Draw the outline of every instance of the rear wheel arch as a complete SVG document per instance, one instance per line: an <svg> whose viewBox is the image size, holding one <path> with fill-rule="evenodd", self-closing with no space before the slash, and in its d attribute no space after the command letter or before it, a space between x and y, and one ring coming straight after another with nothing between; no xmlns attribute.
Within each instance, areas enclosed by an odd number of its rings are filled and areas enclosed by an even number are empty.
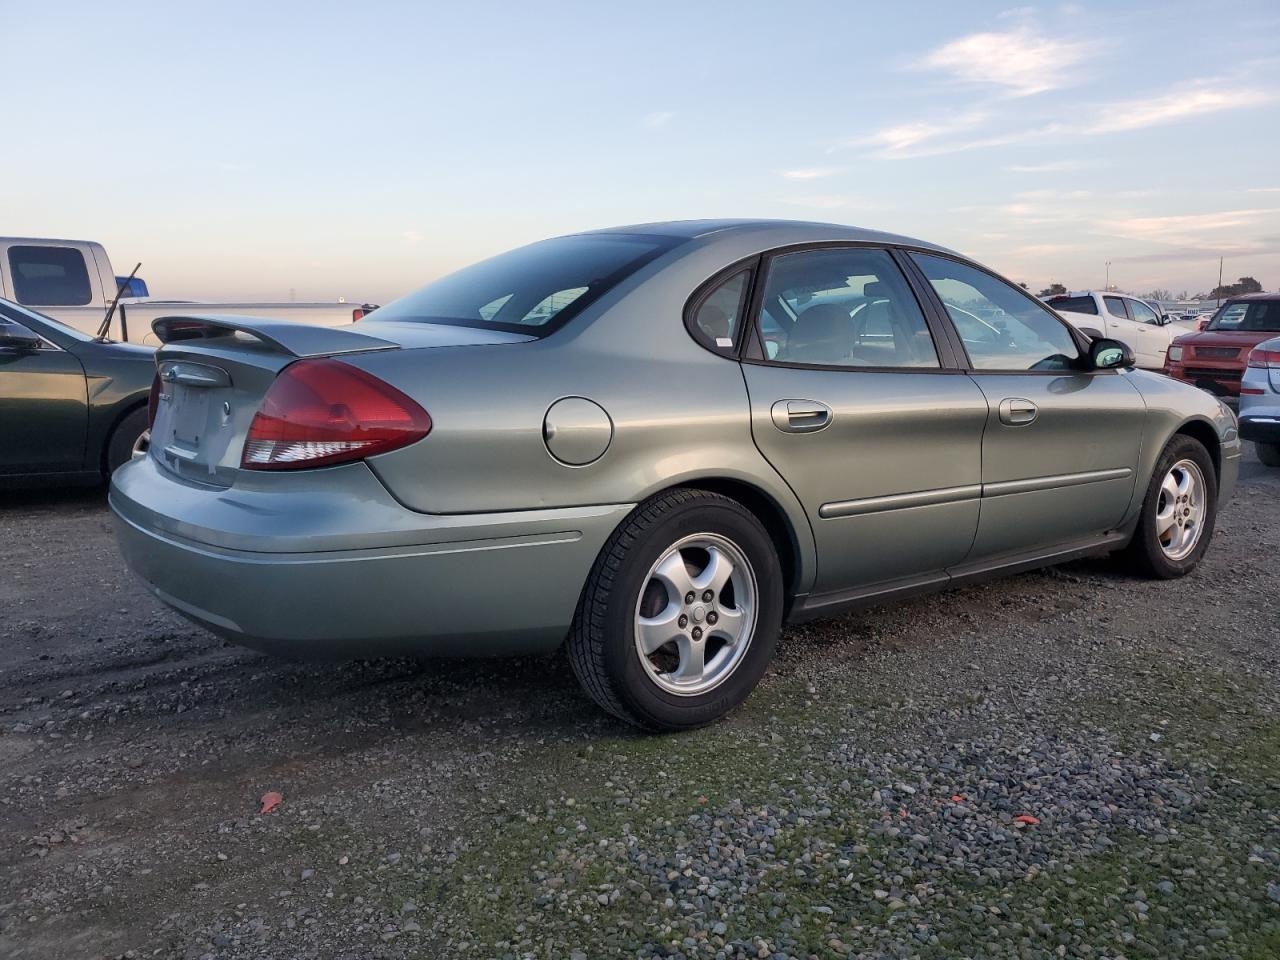
<svg viewBox="0 0 1280 960"><path fill-rule="evenodd" d="M109 460L112 446L117 432L125 421L139 412L146 413L147 409L147 401L144 397L142 400L123 406L102 435L101 447L98 460L99 468L104 478L110 478Z"/></svg>

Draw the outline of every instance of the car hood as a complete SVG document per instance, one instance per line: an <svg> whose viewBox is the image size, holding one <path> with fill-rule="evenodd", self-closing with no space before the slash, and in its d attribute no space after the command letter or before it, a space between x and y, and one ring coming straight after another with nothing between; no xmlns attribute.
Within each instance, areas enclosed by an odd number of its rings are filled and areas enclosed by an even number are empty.
<svg viewBox="0 0 1280 960"><path fill-rule="evenodd" d="M1232 331L1207 330L1179 336L1174 342L1180 345L1197 347L1210 346L1236 347L1240 348L1256 346L1258 343L1277 336L1276 331Z"/></svg>

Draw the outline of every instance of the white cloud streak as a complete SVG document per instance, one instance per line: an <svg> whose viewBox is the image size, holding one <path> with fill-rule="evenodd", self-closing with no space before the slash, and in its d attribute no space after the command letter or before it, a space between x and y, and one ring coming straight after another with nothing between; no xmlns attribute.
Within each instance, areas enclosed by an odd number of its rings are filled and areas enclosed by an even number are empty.
<svg viewBox="0 0 1280 960"><path fill-rule="evenodd" d="M1039 35L1028 27L1001 32L974 33L949 42L927 54L920 63L920 67L948 72L958 81L997 86L1013 97L1029 96L1066 86L1072 79L1071 68L1087 58L1094 48L1088 43L1059 40Z"/></svg>
<svg viewBox="0 0 1280 960"><path fill-rule="evenodd" d="M1133 130L1175 122L1191 117L1228 110L1258 106L1277 99L1277 92L1251 87L1238 87L1198 84L1175 90L1161 96L1121 101L1105 105L1098 109L1096 119L1084 129L1087 133L1100 134Z"/></svg>

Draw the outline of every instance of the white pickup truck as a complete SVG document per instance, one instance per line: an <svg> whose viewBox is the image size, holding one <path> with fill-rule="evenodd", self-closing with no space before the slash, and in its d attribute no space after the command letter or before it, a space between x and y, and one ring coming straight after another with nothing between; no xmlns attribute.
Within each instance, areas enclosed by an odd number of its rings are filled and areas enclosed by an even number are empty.
<svg viewBox="0 0 1280 960"><path fill-rule="evenodd" d="M97 242L64 240L0 237L0 296L53 317L91 336L97 333L117 293L118 280L103 246ZM108 334L115 339L154 346L159 344L151 329L151 321L157 317L182 313L249 315L328 326L348 324L375 308L369 305L341 302L305 303L201 302L129 298L126 292L115 309Z"/></svg>
<svg viewBox="0 0 1280 960"><path fill-rule="evenodd" d="M1171 321L1167 315L1159 315L1141 298L1119 293L1082 291L1048 297L1045 302L1069 322L1086 334L1119 340L1133 349L1138 367L1158 371L1163 369L1168 348L1174 338L1188 332L1188 327Z"/></svg>

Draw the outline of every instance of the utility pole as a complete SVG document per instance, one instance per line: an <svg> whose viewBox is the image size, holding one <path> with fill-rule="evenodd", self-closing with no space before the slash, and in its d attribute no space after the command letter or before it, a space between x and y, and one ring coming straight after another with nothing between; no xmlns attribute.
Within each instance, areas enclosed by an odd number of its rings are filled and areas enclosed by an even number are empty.
<svg viewBox="0 0 1280 960"><path fill-rule="evenodd" d="M1218 289L1217 306L1221 306L1221 298L1223 275L1223 257L1220 256L1218 284Z"/></svg>
<svg viewBox="0 0 1280 960"><path fill-rule="evenodd" d="M1106 275L1106 279L1104 285L1104 291L1109 292L1111 288L1109 279L1110 273L1111 261L1105 261Z"/></svg>

